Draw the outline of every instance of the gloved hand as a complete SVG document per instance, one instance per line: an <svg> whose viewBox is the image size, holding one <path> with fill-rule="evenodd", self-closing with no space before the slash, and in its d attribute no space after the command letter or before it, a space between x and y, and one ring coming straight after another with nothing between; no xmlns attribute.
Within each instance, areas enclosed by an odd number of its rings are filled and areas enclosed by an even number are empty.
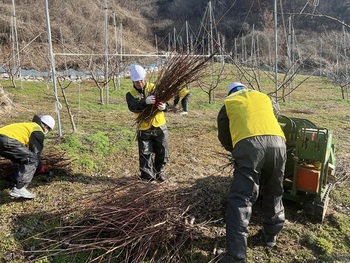
<svg viewBox="0 0 350 263"><path fill-rule="evenodd" d="M145 100L146 104L154 104L156 101L156 99L154 95L152 95L148 96Z"/></svg>
<svg viewBox="0 0 350 263"><path fill-rule="evenodd" d="M162 102L157 102L156 107L157 105L158 110L163 111L166 109L166 103Z"/></svg>
<svg viewBox="0 0 350 263"><path fill-rule="evenodd" d="M41 168L42 169L36 170L35 175L38 175L43 174L48 172L48 171L47 167L43 165Z"/></svg>

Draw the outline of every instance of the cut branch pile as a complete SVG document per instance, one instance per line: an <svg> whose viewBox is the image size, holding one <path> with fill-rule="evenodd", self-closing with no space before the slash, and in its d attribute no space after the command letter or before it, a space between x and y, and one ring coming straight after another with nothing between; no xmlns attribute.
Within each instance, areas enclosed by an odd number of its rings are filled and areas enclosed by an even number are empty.
<svg viewBox="0 0 350 263"><path fill-rule="evenodd" d="M41 155L42 164L46 166L47 167L49 171L54 172L64 171L66 174L70 169L70 165L74 160L70 159L66 157L64 152L60 152L51 150L45 150L45 153ZM4 179L11 181L13 180L13 164L11 160L0 157L0 180L3 176Z"/></svg>
<svg viewBox="0 0 350 263"><path fill-rule="evenodd" d="M71 255L72 262L79 253L88 253L89 258L88 262L123 262L127 263L152 262L183 262L181 252L183 248L187 246L199 231L200 224L194 224L194 219L189 219L188 211L190 207L186 203L190 198L190 193L176 192L171 188L165 188L137 182L136 184L124 186L120 189L108 189L109 197L105 191L96 199L83 206L82 219L72 225L62 226L37 236L36 239L41 241L43 245L41 249L36 251L30 251L31 255L39 253L40 257L35 260L48 256Z"/></svg>
<svg viewBox="0 0 350 263"><path fill-rule="evenodd" d="M70 164L74 162L75 160L67 157L65 152L62 152L55 150L44 149L45 153L42 155L41 159L43 164L47 166L50 170L62 170L69 171Z"/></svg>
<svg viewBox="0 0 350 263"><path fill-rule="evenodd" d="M157 78L155 82L155 89L153 94L158 102L166 102L172 99L185 85L195 81L202 77L205 73L204 70L208 65L208 61L213 57L211 56L205 57L199 56L175 54L170 57L165 63L162 67ZM135 122L140 125L142 121L151 122L158 110L156 105L150 105L141 112Z"/></svg>
<svg viewBox="0 0 350 263"><path fill-rule="evenodd" d="M13 101L9 98L8 94L4 91L0 83L0 115L8 113L10 111L11 111L14 106L14 105Z"/></svg>

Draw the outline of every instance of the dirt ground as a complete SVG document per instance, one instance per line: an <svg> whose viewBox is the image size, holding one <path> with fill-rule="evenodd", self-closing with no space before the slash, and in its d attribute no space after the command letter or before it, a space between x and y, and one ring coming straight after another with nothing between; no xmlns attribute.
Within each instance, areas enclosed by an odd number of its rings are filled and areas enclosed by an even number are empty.
<svg viewBox="0 0 350 263"><path fill-rule="evenodd" d="M167 181L162 184L151 184L151 189L158 187L160 191L164 191L164 198L171 198L171 193L175 196L182 196L183 206L187 218L193 218L194 224L198 226L195 236L191 237L190 251L197 256L191 261L183 261L203 263L216 261L218 251L225 249L225 209L226 199L232 176L232 167L230 163L230 155L224 151L217 139L216 118L218 110L209 110L190 109L189 115L183 116L173 112L167 112L167 118L169 131L170 161L166 168ZM146 187L144 183L139 185L138 176L137 153L136 140L133 148L117 155L105 156L106 168L94 173L87 174L71 167L74 161L61 155L61 151L55 152L55 147L61 140L53 134L43 153L43 159L49 167L55 174L54 178L34 177L32 188L40 197L34 202L14 203L7 196L11 183L7 180L10 175L11 165L7 160L0 159L2 209L17 209L12 212L7 210L9 220L18 224L8 224L8 231L17 233L16 241L21 244L29 234L38 234L36 231L27 231L17 223L26 222L24 218L18 219L21 214L26 213L36 214L41 211L47 213L60 211L64 213L65 207L74 202L78 203L93 192L103 189L107 190L114 186L119 187L126 184L131 184L141 191ZM303 208L299 203L285 200L286 224L278 239L278 245L272 249L268 249L264 246L259 233L261 228L262 212L260 199L255 203L249 228L248 249L248 262L321 262L350 262L350 254L344 252L349 245L349 230L339 234L331 233L334 243L343 243L346 248L339 253L334 247L334 252L327 256L322 247L306 240L311 232L318 232L322 229L330 230L339 229L338 222L339 215L350 216L350 208L347 202L337 202L332 199L333 194L338 194L344 192L348 197L350 184L348 178L350 172L349 161L350 153L349 149L342 149L341 155L337 155L337 163L336 174L339 179L331 193L331 198L324 222L321 224L304 213ZM124 113L116 116L114 114L106 115L104 119L99 120L96 112L87 112L86 115L94 120L97 127L107 121L113 121L118 120L119 125L132 126L130 116ZM13 262L16 253L14 248L4 253L5 262ZM186 205L190 207L188 211ZM23 251L18 253L23 255Z"/></svg>

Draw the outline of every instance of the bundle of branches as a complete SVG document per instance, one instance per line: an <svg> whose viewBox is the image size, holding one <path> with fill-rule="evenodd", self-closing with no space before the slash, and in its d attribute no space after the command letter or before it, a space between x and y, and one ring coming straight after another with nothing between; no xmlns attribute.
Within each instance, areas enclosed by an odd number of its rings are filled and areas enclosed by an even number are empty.
<svg viewBox="0 0 350 263"><path fill-rule="evenodd" d="M162 67L157 78L155 82L155 89L153 94L158 102L167 102L176 95L185 85L195 81L202 77L205 73L203 70L208 66L208 62L213 56L206 56L208 57L190 55L174 54L168 59ZM150 105L141 112L135 122L139 125L144 121L151 122L158 110L156 105Z"/></svg>
<svg viewBox="0 0 350 263"><path fill-rule="evenodd" d="M60 255L71 255L71 262L75 261L74 256L79 257L82 253L90 258L85 262L123 262L127 263L150 262L184 262L184 248L199 232L200 224L194 224L193 220L188 220L189 205L187 203L193 193L187 193L168 187L160 188L156 186L150 189L151 185L138 182L133 185L126 185L117 189L109 189L110 196L106 195L106 191L95 199L79 207L84 207L82 219L72 224L53 229L50 233L46 232L34 238L43 241L44 245L40 250L30 252L33 257L33 252L40 253L40 257L35 260L49 256L52 257Z"/></svg>

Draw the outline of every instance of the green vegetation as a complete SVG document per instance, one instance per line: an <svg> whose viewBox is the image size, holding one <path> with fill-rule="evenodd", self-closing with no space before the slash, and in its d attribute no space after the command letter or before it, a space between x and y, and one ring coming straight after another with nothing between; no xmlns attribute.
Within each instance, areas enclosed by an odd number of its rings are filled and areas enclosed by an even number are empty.
<svg viewBox="0 0 350 263"><path fill-rule="evenodd" d="M56 231L54 227L73 225L84 220L84 209L101 205L113 193L121 190L123 199L130 195L140 196L138 191L128 192L127 183L136 184L138 172L137 147L135 137L134 115L129 112L125 100L125 93L130 89L130 80L123 80L120 90L110 89L109 104L103 105L98 104L99 90L90 83L81 83L80 87L74 83L65 90L78 132L74 133L64 104L60 113L63 136L59 137L56 130L48 135L43 154L43 159L56 175L52 179L35 176L29 188L38 195L33 201L23 201L11 199L8 195L11 183L5 179L11 168L6 160L0 160L0 251L0 262L19 263L27 262L37 254L33 252L45 244L41 241L34 238L46 231L48 236ZM277 249L267 250L263 247L258 235L261 224L261 211L259 203L255 205L250 228L250 237L248 241L248 262L347 262L350 258L350 224L348 219L350 215L350 183L347 177L349 173L350 136L349 132L350 104L348 100L342 100L340 90L325 79L313 76L300 87L284 102L280 102L281 111L284 115L308 119L320 126L326 127L332 130L337 149L336 154L337 162L336 179L325 221L321 224L313 221L304 214L298 205L290 202L286 203L286 224L278 240ZM170 164L165 168L170 181L158 188L174 198L175 205L189 205L187 214L195 217L195 225L199 231L182 247L184 260L188 262L208 262L214 257L212 253L214 246L218 249L225 248L224 203L230 182L231 168L222 168L230 161L217 140L216 117L226 93L226 84L220 84L215 93L215 103L208 104L208 96L195 85L191 86L192 93L188 117L171 112L166 113L170 137ZM44 83L23 82L24 89L12 88L10 81L0 80L1 85L17 105L9 112L1 112L0 124L4 125L16 121L30 120L36 112L55 115L54 96L50 84ZM103 252L99 249L92 254L87 252L74 255L59 255L52 257L53 249L45 257L35 262L45 263L52 262L88 262L92 256ZM263 78L264 90L271 90L273 84ZM186 201L182 204L174 197L179 195ZM149 187L154 191L158 185L153 185ZM182 229L178 233L188 233Z"/></svg>

